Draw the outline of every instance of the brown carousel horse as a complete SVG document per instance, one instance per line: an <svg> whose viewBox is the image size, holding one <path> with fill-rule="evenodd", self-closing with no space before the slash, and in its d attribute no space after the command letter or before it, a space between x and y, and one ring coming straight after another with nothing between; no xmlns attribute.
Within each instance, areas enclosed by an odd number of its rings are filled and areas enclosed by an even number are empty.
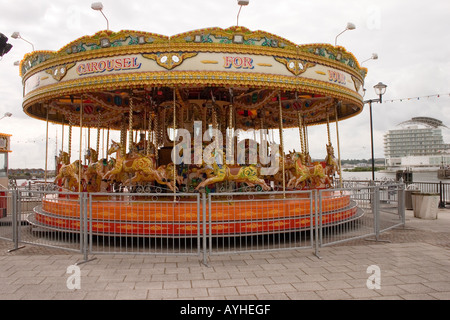
<svg viewBox="0 0 450 320"><path fill-rule="evenodd" d="M107 162L107 159L102 159L98 160L98 154L96 150L89 148L86 153L85 158L88 162L88 165L84 172L83 176L86 182L86 188L88 192L107 192L107 185L102 179L102 178L106 172L113 168L115 162L114 158Z"/></svg>
<svg viewBox="0 0 450 320"><path fill-rule="evenodd" d="M293 151L295 152L289 154L291 159L292 159L294 168L293 177L289 181L287 185L288 188L291 187L297 188L300 185L302 189L308 186L308 182L310 181L311 175L309 168L305 164L305 155L301 153Z"/></svg>
<svg viewBox="0 0 450 320"><path fill-rule="evenodd" d="M79 170L81 170L81 164L79 160L77 160L70 164L68 153L61 151L58 160L62 165L59 170L57 175L54 180L54 182L56 185L60 179L61 181L61 186L66 189L72 191L78 192L79 186Z"/></svg>
<svg viewBox="0 0 450 320"><path fill-rule="evenodd" d="M167 175L162 175L168 170L157 170L154 158L154 155L144 156L136 152L132 152L122 157L121 151L122 147L120 143L113 141L107 155L115 153L117 155L115 164L113 168L103 175L103 180L108 180L114 176L119 177L124 173L129 174L133 174L133 176L127 180L122 179L121 182L128 186L138 182L149 181L155 181L163 185L167 185L174 192L177 188L175 182L171 181Z"/></svg>
<svg viewBox="0 0 450 320"><path fill-rule="evenodd" d="M325 173L328 178L328 182L331 186L333 179L333 177L335 172L339 172L339 166L337 161L334 155L334 149L332 145L331 144L327 144L326 149L327 147L327 155L325 159Z"/></svg>

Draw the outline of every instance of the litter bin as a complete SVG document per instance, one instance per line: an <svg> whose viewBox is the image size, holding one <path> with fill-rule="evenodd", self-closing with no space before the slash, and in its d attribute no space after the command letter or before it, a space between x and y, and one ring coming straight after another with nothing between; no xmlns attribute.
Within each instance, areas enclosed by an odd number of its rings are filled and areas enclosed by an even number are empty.
<svg viewBox="0 0 450 320"><path fill-rule="evenodd" d="M412 197L412 193L417 193L421 191L418 189L408 189L406 190L405 191L405 208L408 210L413 210Z"/></svg>
<svg viewBox="0 0 450 320"><path fill-rule="evenodd" d="M414 213L414 217L424 219L437 219L438 212L439 198L439 193L428 193L414 192L410 195L412 195L412 204Z"/></svg>

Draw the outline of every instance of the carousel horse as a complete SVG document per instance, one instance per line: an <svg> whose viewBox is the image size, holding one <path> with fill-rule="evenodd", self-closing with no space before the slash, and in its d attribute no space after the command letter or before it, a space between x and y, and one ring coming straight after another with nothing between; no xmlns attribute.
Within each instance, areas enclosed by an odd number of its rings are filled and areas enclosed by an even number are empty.
<svg viewBox="0 0 450 320"><path fill-rule="evenodd" d="M137 183L156 182L163 185L167 185L172 191L178 190L176 184L177 182L180 186L184 181L183 177L176 175L176 183L174 183L173 178L173 163L166 165L162 165L157 168L152 174L148 174L141 171L136 172L135 176L131 179L130 183Z"/></svg>
<svg viewBox="0 0 450 320"><path fill-rule="evenodd" d="M78 192L79 186L79 178L78 176L81 169L81 164L79 160L77 160L72 163L67 164L63 164L59 170L58 175L54 178L54 183L57 184L57 181L61 179L62 183L60 184L66 189L73 191Z"/></svg>
<svg viewBox="0 0 450 320"><path fill-rule="evenodd" d="M289 180L287 187L292 187L296 188L300 186L302 190L306 188L312 189L319 188L325 188L331 186L331 183L329 178L325 172L325 170L321 163L315 163L307 162L309 157L304 154L295 152L290 154L294 160L295 164L295 170L294 177Z"/></svg>
<svg viewBox="0 0 450 320"><path fill-rule="evenodd" d="M203 188L210 184L227 181L232 181L240 183L245 183L250 186L259 185L262 189L267 191L271 189L264 180L260 178L259 169L254 165L245 166L235 165L217 165L217 157L212 164L212 170L207 171L208 178L199 184L195 189L196 190ZM223 157L222 150L215 156Z"/></svg>
<svg viewBox="0 0 450 320"><path fill-rule="evenodd" d="M114 165L114 158L107 162L106 158L98 160L98 154L95 149L89 148L86 153L85 158L88 162L88 166L84 171L83 176L87 184L86 188L88 192L106 192L107 186L102 179L106 171L110 170Z"/></svg>
<svg viewBox="0 0 450 320"><path fill-rule="evenodd" d="M70 158L68 153L61 150L60 151L59 155L56 160L57 164L64 165L68 165L70 162Z"/></svg>
<svg viewBox="0 0 450 320"><path fill-rule="evenodd" d="M329 145L328 143L326 147L327 151L327 155L325 159L325 173L329 178L332 182L332 178L334 174L334 173L339 171L339 166L337 161L334 155L334 149L331 143Z"/></svg>
<svg viewBox="0 0 450 320"><path fill-rule="evenodd" d="M302 189L309 185L311 174L310 169L306 166L305 161L305 155L301 153L293 151L290 155L293 162L294 169L293 176L289 181L287 185L288 188L292 186L292 187L297 188L300 184L302 187Z"/></svg>
<svg viewBox="0 0 450 320"><path fill-rule="evenodd" d="M292 158L291 154L289 154L284 156L284 164L285 174L287 175L288 179L290 179L294 176L295 164L295 163ZM283 174L281 158L280 158L277 172L273 175L271 175L271 179L279 184L283 184Z"/></svg>
<svg viewBox="0 0 450 320"><path fill-rule="evenodd" d="M319 163L315 165L313 166L315 167L310 168L310 187L311 189L324 188L327 186L327 175L325 174L323 166Z"/></svg>
<svg viewBox="0 0 450 320"><path fill-rule="evenodd" d="M114 141L112 141L112 145L108 151L108 155L115 153L117 155L115 164L113 168L103 175L103 180L110 180L112 176L121 177L123 173L130 174L135 174L125 182L123 178L121 182L128 185L143 181L156 181L160 184L166 185L173 191L177 190L175 183L162 176L161 175L162 170L158 171L155 164L154 155L144 156L136 152L132 152L122 157L121 152L122 147L121 144Z"/></svg>

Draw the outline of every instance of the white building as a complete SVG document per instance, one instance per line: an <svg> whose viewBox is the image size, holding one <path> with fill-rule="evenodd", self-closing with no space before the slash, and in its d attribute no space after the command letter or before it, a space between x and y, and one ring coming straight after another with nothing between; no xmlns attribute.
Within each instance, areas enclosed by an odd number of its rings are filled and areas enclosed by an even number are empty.
<svg viewBox="0 0 450 320"><path fill-rule="evenodd" d="M444 144L441 127L448 128L439 120L426 117L415 117L410 120L400 123L399 128L388 131L384 136L384 147L386 163L386 168L394 170L403 170L407 169L416 170L436 170L442 166L446 166L450 165L450 144Z"/></svg>

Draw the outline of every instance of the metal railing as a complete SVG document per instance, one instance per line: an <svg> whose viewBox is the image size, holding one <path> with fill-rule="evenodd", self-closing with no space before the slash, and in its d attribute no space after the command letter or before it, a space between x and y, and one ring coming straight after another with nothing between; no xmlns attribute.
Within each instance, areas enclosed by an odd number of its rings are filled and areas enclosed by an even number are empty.
<svg viewBox="0 0 450 320"><path fill-rule="evenodd" d="M242 194L230 193L212 193L208 195L208 226L207 230L209 244L208 249L210 254L216 254L290 249L313 248L314 242L314 215L315 191L287 191L285 192L254 192Z"/></svg>
<svg viewBox="0 0 450 320"><path fill-rule="evenodd" d="M20 244L28 244L54 248L83 253L83 248L85 244L83 235L86 230L85 228L83 211L85 206L83 194L76 193L72 193L41 191L29 191L17 191L17 220L19 228L18 240ZM45 212L44 216L40 215Z"/></svg>
<svg viewBox="0 0 450 320"><path fill-rule="evenodd" d="M87 213L89 244L89 253L108 253L157 254L200 255L200 237L201 233L200 222L200 195L177 193L176 196L169 194L132 194L120 193L116 196L101 194L89 194L87 204ZM104 211L108 212L109 216L101 215Z"/></svg>
<svg viewBox="0 0 450 320"><path fill-rule="evenodd" d="M377 240L380 233L405 224L405 192L403 184L384 184L373 186L362 186L350 188L305 191L218 193L178 193L174 194L154 193L66 193L55 191L9 190L0 195L0 212L8 212L0 218L0 239L13 242L14 250L23 244L62 249L82 253L86 262L90 254L117 254L196 255L206 264L209 256L222 254L297 249L313 249L317 256L320 248L356 239L374 236Z"/></svg>
<svg viewBox="0 0 450 320"><path fill-rule="evenodd" d="M343 242L357 239L375 235L375 216L378 209L377 204L377 189L374 187L363 187L355 189L340 189L335 192L331 192L323 190L319 190L319 201L320 207L318 211L318 227L319 233L318 242L318 246L321 247L332 245ZM322 207L325 200L338 199L343 195L347 195L350 201L347 206L343 208L337 206L331 207L326 210ZM337 220L340 215L344 215L343 219ZM349 212L354 214L347 214Z"/></svg>
<svg viewBox="0 0 450 320"><path fill-rule="evenodd" d="M435 193L440 195L439 206L440 208L444 208L450 204L450 183L445 183L441 181L439 182L414 182L406 186L410 189L416 189L421 192L428 193Z"/></svg>
<svg viewBox="0 0 450 320"><path fill-rule="evenodd" d="M421 192L428 193L435 193L440 195L439 207L444 208L450 205L450 183L442 182L443 181L435 182L419 182L413 181L405 184L405 189L412 189L417 190ZM379 180L375 181L367 180L344 180L343 183L344 187L349 188L354 188L360 186L366 186L379 185L377 186L399 184L399 182L394 181L391 179L386 179L384 180Z"/></svg>

